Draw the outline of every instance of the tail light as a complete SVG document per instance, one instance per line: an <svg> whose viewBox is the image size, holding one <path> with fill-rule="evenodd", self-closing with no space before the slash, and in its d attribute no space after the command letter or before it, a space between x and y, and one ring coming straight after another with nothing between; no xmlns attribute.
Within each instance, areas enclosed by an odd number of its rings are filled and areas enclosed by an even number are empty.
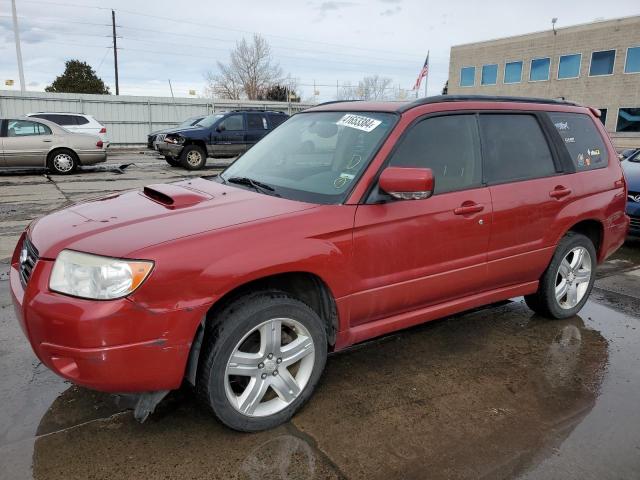
<svg viewBox="0 0 640 480"><path fill-rule="evenodd" d="M107 132L107 131L106 127L102 127L100 131L98 132L101 134L106 134Z"/></svg>
<svg viewBox="0 0 640 480"><path fill-rule="evenodd" d="M102 149L104 144L103 144L102 140L100 140L96 143L96 147Z"/></svg>

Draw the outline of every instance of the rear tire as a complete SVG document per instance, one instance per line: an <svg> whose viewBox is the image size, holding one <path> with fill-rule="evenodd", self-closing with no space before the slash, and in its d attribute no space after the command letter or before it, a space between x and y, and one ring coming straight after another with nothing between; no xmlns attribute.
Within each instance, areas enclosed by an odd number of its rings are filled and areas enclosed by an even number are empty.
<svg viewBox="0 0 640 480"><path fill-rule="evenodd" d="M72 150L66 149L57 149L50 153L47 158L47 167L52 173L64 175L73 173L77 168L79 163L77 155Z"/></svg>
<svg viewBox="0 0 640 480"><path fill-rule="evenodd" d="M217 315L216 322L205 334L197 373L196 390L199 398L210 407L219 420L232 429L248 432L270 429L288 421L310 397L324 369L327 353L327 341L324 323L310 307L281 291L261 291L241 297L227 306Z"/></svg>
<svg viewBox="0 0 640 480"><path fill-rule="evenodd" d="M540 279L538 290L535 294L525 296L525 301L528 307L538 314L548 318L557 319L564 319L576 315L582 308L587 301L594 284L597 255L595 248L591 240L584 235L574 232L570 232L560 241L549 265Z"/></svg>
<svg viewBox="0 0 640 480"><path fill-rule="evenodd" d="M207 156L205 151L200 146L196 145L188 145L183 148L180 157L180 165L189 170L199 170L205 167L206 161Z"/></svg>

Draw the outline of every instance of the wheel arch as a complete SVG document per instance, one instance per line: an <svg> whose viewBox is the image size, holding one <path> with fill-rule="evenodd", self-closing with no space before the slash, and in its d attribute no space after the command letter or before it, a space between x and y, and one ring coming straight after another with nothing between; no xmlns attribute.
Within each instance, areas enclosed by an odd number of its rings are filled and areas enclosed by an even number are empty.
<svg viewBox="0 0 640 480"><path fill-rule="evenodd" d="M203 149L205 156L207 155L207 145L205 141L201 139L193 139L189 138L185 141L184 146L190 145L194 145L198 146Z"/></svg>
<svg viewBox="0 0 640 480"><path fill-rule="evenodd" d="M200 360L201 347L204 341L215 335L217 316L225 307L239 298L252 292L270 290L280 290L307 304L324 322L330 349L335 345L339 324L338 310L334 295L325 281L318 274L302 271L294 271L275 274L251 280L234 287L218 299L207 311L197 329L190 349L185 376L188 382L194 385Z"/></svg>
<svg viewBox="0 0 640 480"><path fill-rule="evenodd" d="M598 261L600 261L602 255L602 251L604 234L604 226L600 220L591 218L582 220L576 223L569 228L566 233L571 232L580 233L590 239L594 245L598 257Z"/></svg>

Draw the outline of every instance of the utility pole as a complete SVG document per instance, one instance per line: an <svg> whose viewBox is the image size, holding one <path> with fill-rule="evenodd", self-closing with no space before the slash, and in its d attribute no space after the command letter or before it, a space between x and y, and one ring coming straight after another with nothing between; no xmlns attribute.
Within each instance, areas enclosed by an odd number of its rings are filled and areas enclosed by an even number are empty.
<svg viewBox="0 0 640 480"><path fill-rule="evenodd" d="M116 25L115 16L115 12L116 11L112 10L112 27L113 43L114 59L115 77L115 81L116 95L119 95L119 84L118 67L117 44Z"/></svg>
<svg viewBox="0 0 640 480"><path fill-rule="evenodd" d="M15 0L12 0L12 9L13 25L15 41L17 59L19 74L21 92L24 93L25 91L25 83L23 67L21 48L17 16Z"/></svg>

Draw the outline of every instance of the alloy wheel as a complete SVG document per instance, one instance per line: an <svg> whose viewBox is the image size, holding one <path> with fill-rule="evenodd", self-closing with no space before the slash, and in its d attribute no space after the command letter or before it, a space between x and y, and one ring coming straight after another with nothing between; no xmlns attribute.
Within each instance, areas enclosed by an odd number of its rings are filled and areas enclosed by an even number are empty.
<svg viewBox="0 0 640 480"><path fill-rule="evenodd" d="M307 384L313 371L315 360L313 339L308 330L298 321L288 318L274 318L260 324L244 336L236 346L227 362L225 373L225 390L227 398L233 408L244 415L255 417L272 415L284 409L296 400Z"/></svg>
<svg viewBox="0 0 640 480"><path fill-rule="evenodd" d="M592 274L592 260L589 251L583 247L579 246L570 250L565 256L560 264L556 277L555 296L560 307L564 309L571 309L577 306L583 298L588 290Z"/></svg>
<svg viewBox="0 0 640 480"><path fill-rule="evenodd" d="M199 166L200 163L202 159L201 153L196 150L192 150L187 153L187 161L190 165L195 167Z"/></svg>

